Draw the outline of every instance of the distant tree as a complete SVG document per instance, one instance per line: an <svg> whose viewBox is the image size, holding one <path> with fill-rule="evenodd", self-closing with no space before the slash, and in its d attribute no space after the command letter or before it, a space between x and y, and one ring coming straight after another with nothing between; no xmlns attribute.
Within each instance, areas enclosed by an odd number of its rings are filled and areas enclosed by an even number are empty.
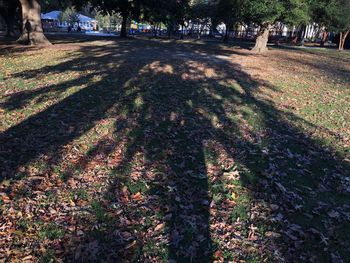
<svg viewBox="0 0 350 263"><path fill-rule="evenodd" d="M189 19L191 20L192 24L196 24L198 28L197 33L197 37L200 38L200 36L205 27L210 27L216 19L213 19L214 17L217 18L217 0L192 0L189 5Z"/></svg>
<svg viewBox="0 0 350 263"><path fill-rule="evenodd" d="M20 43L34 45L49 45L51 44L46 37L43 32L41 20L41 5L40 0L19 0L21 6L22 14L22 33L18 41Z"/></svg>
<svg viewBox="0 0 350 263"><path fill-rule="evenodd" d="M142 6L141 19L146 21L150 23L151 24L153 28L154 36L156 37L161 26L161 25L166 23L169 13L168 4L166 1L152 0L145 0L142 2Z"/></svg>
<svg viewBox="0 0 350 263"><path fill-rule="evenodd" d="M339 46L339 50L343 50L346 39L350 32L350 1L348 0L332 0L331 3L326 6L326 11L328 15L327 16L329 20L329 22L328 22L330 30L340 34L340 38L338 48Z"/></svg>
<svg viewBox="0 0 350 263"><path fill-rule="evenodd" d="M259 26L260 30L258 34L254 48L252 50L256 52L264 52L268 50L267 45L270 31L275 23L280 22L290 25L306 25L310 19L309 5L311 0L248 0L245 2L244 13L244 17L247 24L252 23L255 25Z"/></svg>
<svg viewBox="0 0 350 263"><path fill-rule="evenodd" d="M143 0L139 2L142 7L142 15L143 19L150 22L153 26L163 24L167 26L169 36L177 31L180 26L184 27L186 19L189 9L189 0L169 0L165 1L153 0Z"/></svg>
<svg viewBox="0 0 350 263"><path fill-rule="evenodd" d="M252 24L259 26L260 28L256 41L254 48L252 50L259 53L265 52L268 50L267 45L270 31L273 25L278 21L285 10L285 7L282 0L250 0L245 3L244 9L244 17L247 24Z"/></svg>
<svg viewBox="0 0 350 263"><path fill-rule="evenodd" d="M340 35L339 44L339 50L343 50L346 39L350 32L350 1L346 0L313 0L310 6L312 21L318 24L325 29L325 31L322 38L321 45L326 41L327 31L332 31Z"/></svg>
<svg viewBox="0 0 350 263"><path fill-rule="evenodd" d="M189 9L189 0L171 0L167 1L167 14L165 24L167 25L168 29L169 36L174 33L178 30L179 26L183 26L181 27L184 28L188 13ZM181 31L181 37L183 36Z"/></svg>
<svg viewBox="0 0 350 263"><path fill-rule="evenodd" d="M226 32L224 37L224 41L227 41L229 37L230 32L235 24L243 21L243 11L245 7L246 1L247 0L219 0L217 7L217 15L218 19L224 23L225 23L226 27Z"/></svg>
<svg viewBox="0 0 350 263"><path fill-rule="evenodd" d="M311 21L311 17L310 4L312 0L289 0L284 2L284 8L285 12L282 13L280 18L279 20L286 24L290 26L295 26L299 28L299 34L295 37L294 41L295 43L299 40L303 41L304 37L303 34L305 34L306 27Z"/></svg>
<svg viewBox="0 0 350 263"><path fill-rule="evenodd" d="M110 0L106 1L102 0L91 0L90 2L92 6L92 7L96 8L100 11L104 12L106 14L110 14L114 12L116 13L120 13L122 19L120 36L122 37L126 37L127 35L127 26L128 20L135 18L138 18L140 15L140 8L141 0ZM78 1L80 0L75 0L75 2L80 2ZM85 1L79 1L81 2L85 3Z"/></svg>
<svg viewBox="0 0 350 263"><path fill-rule="evenodd" d="M111 13L103 13L99 11L97 11L95 17L96 21L100 28L106 29L108 30L112 29L116 29L117 26L122 24L121 23L122 19L120 15L114 12L110 14Z"/></svg>
<svg viewBox="0 0 350 263"><path fill-rule="evenodd" d="M74 26L74 24L79 22L79 15L75 7L69 6L71 7L67 7L64 11L60 13L59 17L59 21L62 23L63 22L67 22L70 26Z"/></svg>
<svg viewBox="0 0 350 263"><path fill-rule="evenodd" d="M329 27L329 23L330 21L329 14L326 6L330 4L332 0L314 0L310 2L310 11L311 21L312 21L318 25L320 29L322 29L323 32L321 40L321 46L324 46L324 44L327 38Z"/></svg>

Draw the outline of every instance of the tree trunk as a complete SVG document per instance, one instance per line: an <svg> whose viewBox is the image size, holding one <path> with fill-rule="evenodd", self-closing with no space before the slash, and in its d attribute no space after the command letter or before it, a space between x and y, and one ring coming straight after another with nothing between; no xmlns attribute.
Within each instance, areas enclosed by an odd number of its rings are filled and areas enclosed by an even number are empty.
<svg viewBox="0 0 350 263"><path fill-rule="evenodd" d="M298 44L304 45L304 41L306 33L306 25L302 25L300 28L300 31L298 33L297 44L300 43Z"/></svg>
<svg viewBox="0 0 350 263"><path fill-rule="evenodd" d="M160 25L158 24L156 24L155 29L154 37L157 38L159 33L160 36L159 30L160 32Z"/></svg>
<svg viewBox="0 0 350 263"><path fill-rule="evenodd" d="M180 24L179 26L181 26L181 29L179 33L180 33L180 39L184 39L184 32L185 28L184 30L184 24Z"/></svg>
<svg viewBox="0 0 350 263"><path fill-rule="evenodd" d="M5 23L6 31L6 37L10 37L13 27L13 18L15 14L9 10L0 9L0 17L2 17Z"/></svg>
<svg viewBox="0 0 350 263"><path fill-rule="evenodd" d="M341 31L340 34L339 43L338 50L341 51L343 50L343 46L342 48L343 44L342 46L343 38L343 34Z"/></svg>
<svg viewBox="0 0 350 263"><path fill-rule="evenodd" d="M322 48L327 40L328 34L328 32L327 31L323 31L322 36L321 43L320 44Z"/></svg>
<svg viewBox="0 0 350 263"><path fill-rule="evenodd" d="M228 27L226 27L225 34L223 38L223 42L226 43L228 42L229 38L229 31Z"/></svg>
<svg viewBox="0 0 350 263"><path fill-rule="evenodd" d="M22 44L35 45L51 45L51 44L46 37L43 32L41 20L41 8L39 0L20 0L22 11L22 33L20 37L17 41Z"/></svg>
<svg viewBox="0 0 350 263"><path fill-rule="evenodd" d="M167 28L168 37L170 40L171 36L171 27L169 24Z"/></svg>
<svg viewBox="0 0 350 263"><path fill-rule="evenodd" d="M198 27L199 29L197 33L197 38L198 40L202 38L201 37L202 26L199 22Z"/></svg>
<svg viewBox="0 0 350 263"><path fill-rule="evenodd" d="M227 43L229 40L232 27L233 29L233 24L228 22L225 22L226 27L225 34L223 38L223 42Z"/></svg>
<svg viewBox="0 0 350 263"><path fill-rule="evenodd" d="M268 41L269 33L270 29L270 25L266 25L268 26L262 26L257 37L255 45L252 51L258 53L263 53L267 51L268 51L267 45Z"/></svg>
<svg viewBox="0 0 350 263"><path fill-rule="evenodd" d="M10 37L12 32L13 32L13 20L10 18L5 18L4 21L5 19L6 29L6 37Z"/></svg>
<svg viewBox="0 0 350 263"><path fill-rule="evenodd" d="M339 47L339 51L345 50L344 49L345 42L347 37L350 32L350 30L349 30L345 32L341 32L340 34Z"/></svg>
<svg viewBox="0 0 350 263"><path fill-rule="evenodd" d="M120 35L120 37L126 38L127 36L127 21L128 17L127 13L123 13L122 16L122 25Z"/></svg>

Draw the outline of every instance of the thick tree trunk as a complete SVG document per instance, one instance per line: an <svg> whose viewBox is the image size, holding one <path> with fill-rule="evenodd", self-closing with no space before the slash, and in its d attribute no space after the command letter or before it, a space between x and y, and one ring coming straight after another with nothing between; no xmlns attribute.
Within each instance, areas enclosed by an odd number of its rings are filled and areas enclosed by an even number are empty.
<svg viewBox="0 0 350 263"><path fill-rule="evenodd" d="M9 37L12 35L13 31L13 25L14 27L16 13L17 5L16 3L9 3L9 4L2 7L0 7L0 15L3 19L5 23L6 29L6 36Z"/></svg>
<svg viewBox="0 0 350 263"><path fill-rule="evenodd" d="M13 19L11 17L4 14L2 16L4 20L6 28L6 36L9 37L12 35L13 29Z"/></svg>
<svg viewBox="0 0 350 263"><path fill-rule="evenodd" d="M122 16L122 24L121 28L120 37L124 37L123 38L127 37L127 25L128 15L127 13L123 13Z"/></svg>
<svg viewBox="0 0 350 263"><path fill-rule="evenodd" d="M345 32L341 32L340 34L339 45L339 51L345 50L344 49L345 42L347 37L350 32L350 30L349 30Z"/></svg>
<svg viewBox="0 0 350 263"><path fill-rule="evenodd" d="M225 23L226 27L225 34L223 38L223 42L225 42L225 43L229 41L230 36L231 32L232 27L233 29L233 24L229 22L227 22Z"/></svg>
<svg viewBox="0 0 350 263"><path fill-rule="evenodd" d="M9 37L10 37L13 31L13 21L12 19L8 17L9 18L4 18L4 19L6 26L6 36Z"/></svg>
<svg viewBox="0 0 350 263"><path fill-rule="evenodd" d="M254 48L253 47L252 51L258 53L263 53L267 51L268 51L267 45L269 36L270 26L271 25L266 25L268 26L262 26L258 35L256 41Z"/></svg>
<svg viewBox="0 0 350 263"><path fill-rule="evenodd" d="M43 30L41 20L41 8L39 0L20 0L22 11L22 33L18 41L19 43L33 45L52 45L45 36Z"/></svg>

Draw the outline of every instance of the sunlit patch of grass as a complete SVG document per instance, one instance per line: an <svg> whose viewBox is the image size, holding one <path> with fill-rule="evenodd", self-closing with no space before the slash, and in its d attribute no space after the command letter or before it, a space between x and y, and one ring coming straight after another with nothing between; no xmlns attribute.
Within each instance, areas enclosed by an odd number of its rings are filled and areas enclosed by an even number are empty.
<svg viewBox="0 0 350 263"><path fill-rule="evenodd" d="M22 218L18 220L16 224L18 229L22 231L27 231L31 226L32 228L32 224L33 224L30 219Z"/></svg>
<svg viewBox="0 0 350 263"><path fill-rule="evenodd" d="M38 237L41 239L46 239L53 240L63 238L65 234L65 230L61 227L53 223L51 223L47 225L42 225L39 230Z"/></svg>
<svg viewBox="0 0 350 263"><path fill-rule="evenodd" d="M109 217L107 212L100 202L97 200L93 200L91 203L91 210L97 221L101 223L104 222L108 221Z"/></svg>
<svg viewBox="0 0 350 263"><path fill-rule="evenodd" d="M89 196L89 194L86 189L82 188L77 188L79 189L75 189L71 191L70 196L72 200L87 200Z"/></svg>

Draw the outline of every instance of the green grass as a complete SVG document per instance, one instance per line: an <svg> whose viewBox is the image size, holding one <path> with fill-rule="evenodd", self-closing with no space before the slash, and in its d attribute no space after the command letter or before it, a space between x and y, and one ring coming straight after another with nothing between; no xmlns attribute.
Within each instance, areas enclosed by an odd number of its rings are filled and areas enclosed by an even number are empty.
<svg viewBox="0 0 350 263"><path fill-rule="evenodd" d="M99 201L95 200L93 200L91 204L91 209L93 214L98 222L106 222L108 219L108 215L106 211L103 207Z"/></svg>
<svg viewBox="0 0 350 263"><path fill-rule="evenodd" d="M51 240L60 239L64 237L65 233L64 229L61 227L53 223L50 223L50 224L40 227L39 234L38 232L39 239L47 239Z"/></svg>

